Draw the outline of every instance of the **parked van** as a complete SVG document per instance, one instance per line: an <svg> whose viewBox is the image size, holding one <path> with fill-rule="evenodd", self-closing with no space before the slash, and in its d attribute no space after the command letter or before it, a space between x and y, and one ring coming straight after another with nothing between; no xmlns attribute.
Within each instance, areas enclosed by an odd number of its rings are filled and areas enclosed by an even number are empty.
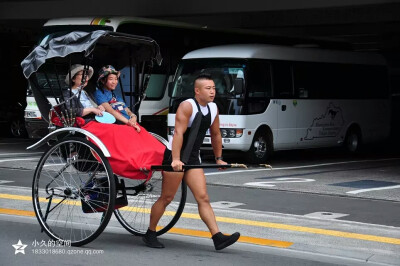
<svg viewBox="0 0 400 266"><path fill-rule="evenodd" d="M216 87L216 97L214 101L219 109L223 149L242 151L246 154L248 161L254 163L264 163L274 150L281 150L338 146L343 145L351 152L357 151L361 144L384 139L389 136L390 130L391 102L386 61L381 55L307 48L298 48L269 45L252 45L242 44L211 47L192 51L184 56L176 72L172 86L172 96L168 118L169 136L173 136L176 110L182 100L194 96L193 85L195 77L204 71L212 74ZM209 134L203 141L203 149L212 148Z"/></svg>

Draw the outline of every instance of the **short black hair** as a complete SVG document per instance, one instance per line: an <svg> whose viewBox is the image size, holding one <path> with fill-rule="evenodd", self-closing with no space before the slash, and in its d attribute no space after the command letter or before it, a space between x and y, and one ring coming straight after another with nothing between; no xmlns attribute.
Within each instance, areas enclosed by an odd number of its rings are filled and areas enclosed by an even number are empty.
<svg viewBox="0 0 400 266"><path fill-rule="evenodd" d="M213 80L211 74L204 72L202 73L201 73L196 77L194 81L196 82L198 80Z"/></svg>

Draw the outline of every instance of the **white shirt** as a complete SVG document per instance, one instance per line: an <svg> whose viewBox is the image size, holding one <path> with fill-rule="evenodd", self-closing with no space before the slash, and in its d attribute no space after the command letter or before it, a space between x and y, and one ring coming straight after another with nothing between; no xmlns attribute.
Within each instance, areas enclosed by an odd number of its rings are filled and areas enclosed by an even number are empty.
<svg viewBox="0 0 400 266"><path fill-rule="evenodd" d="M96 104L94 104L88 96L86 92L87 91L82 90L80 97L80 101L81 103L84 108L93 107L97 107ZM77 89L73 89L72 91L78 98L79 92L79 90Z"/></svg>
<svg viewBox="0 0 400 266"><path fill-rule="evenodd" d="M191 126L196 114L197 114L198 110L197 106L194 100L195 99L188 99L183 102L190 102L192 106L192 114L189 120L188 127L192 127ZM217 114L217 107L215 103L213 102L208 103L208 105L210 107L211 115L211 122L210 127L212 124ZM208 110L207 106L203 106L199 104L200 108L200 110L204 116L208 114Z"/></svg>
<svg viewBox="0 0 400 266"><path fill-rule="evenodd" d="M194 100L195 99L188 99L183 102L187 102L191 103L192 107L192 113L188 123L188 127L192 127L191 126L196 114L197 114L198 110L197 106ZM208 103L208 105L210 107L211 117L211 122L210 126L212 125L216 117L218 110L217 105L213 102ZM208 110L207 106L203 106L200 104L199 103L200 109L200 110L204 116L208 114ZM170 137L167 147L170 150L172 150L172 145L173 137L174 136Z"/></svg>

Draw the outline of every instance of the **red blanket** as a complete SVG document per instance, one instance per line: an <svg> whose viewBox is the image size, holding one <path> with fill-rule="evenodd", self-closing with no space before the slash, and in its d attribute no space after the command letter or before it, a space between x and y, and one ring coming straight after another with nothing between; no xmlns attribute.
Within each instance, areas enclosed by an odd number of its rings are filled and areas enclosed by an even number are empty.
<svg viewBox="0 0 400 266"><path fill-rule="evenodd" d="M92 121L83 126L82 128L92 133L100 139L107 148L111 155L108 159L114 173L120 176L132 179L146 179L149 175L140 169L150 170L152 165L161 165L162 163L165 146L156 139L145 129L141 126L141 132L137 132L134 128L126 125L109 124L99 123L95 121Z"/></svg>

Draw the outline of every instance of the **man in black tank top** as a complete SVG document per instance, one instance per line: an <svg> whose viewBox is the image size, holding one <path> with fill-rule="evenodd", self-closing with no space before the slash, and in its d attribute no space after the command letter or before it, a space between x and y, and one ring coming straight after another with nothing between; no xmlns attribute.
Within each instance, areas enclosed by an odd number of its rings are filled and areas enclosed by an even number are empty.
<svg viewBox="0 0 400 266"><path fill-rule="evenodd" d="M219 127L219 122L218 111L212 124L212 115L208 103L213 102L215 95L215 85L210 75L206 74L201 74L195 80L194 84L196 109L192 108L192 104L186 101L181 103L176 113L175 124L175 130L172 143L172 152L167 149L164 155L164 160L163 164L170 164L175 172L163 172L163 184L160 198L155 202L151 210L149 229L143 238L146 245L153 248L162 248L165 246L158 241L156 234L156 226L168 205L174 197L183 178L197 201L200 217L207 226L212 236L214 244L216 250L220 250L229 246L236 242L241 235L237 232L231 235L225 235L221 233L218 227L213 210L210 204L209 198L206 187L206 180L203 169L200 168L187 170L181 173L183 164L193 165L200 164L198 157L200 148L208 128L210 128L211 137L211 141L215 157L216 163L222 165L227 163L223 161L222 154L222 140ZM190 128L188 125L193 112L197 112ZM204 116L200 106L207 107L208 113Z"/></svg>

